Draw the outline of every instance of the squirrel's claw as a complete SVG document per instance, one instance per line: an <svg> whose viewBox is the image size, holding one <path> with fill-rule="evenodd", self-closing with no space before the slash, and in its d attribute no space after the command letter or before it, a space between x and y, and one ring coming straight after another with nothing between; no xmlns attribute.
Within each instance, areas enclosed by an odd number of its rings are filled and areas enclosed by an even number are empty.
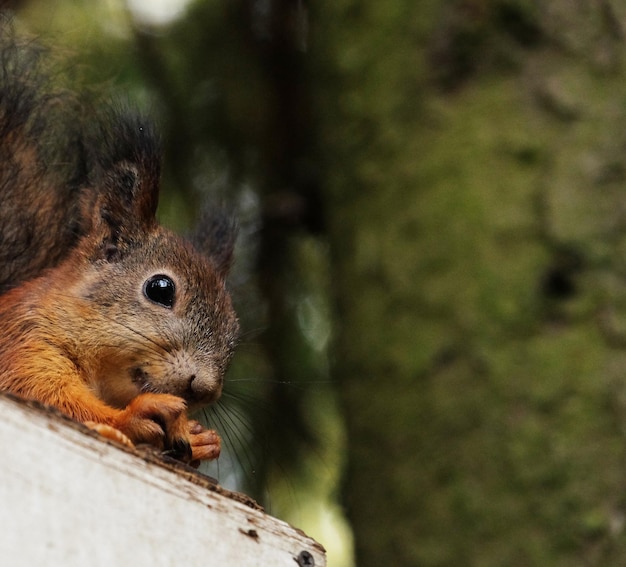
<svg viewBox="0 0 626 567"><path fill-rule="evenodd" d="M192 464L197 466L201 460L213 460L219 457L221 450L221 440L217 432L211 429L204 429L202 425L195 421L190 421L189 426L192 456Z"/></svg>
<svg viewBox="0 0 626 567"><path fill-rule="evenodd" d="M166 453L173 458L183 462L190 462L192 459L192 449L190 444L187 439L178 438L173 441L171 449L168 451Z"/></svg>
<svg viewBox="0 0 626 567"><path fill-rule="evenodd" d="M216 431L204 428L198 421L186 419L186 404L183 399L167 394L143 394L133 399L125 409L120 412L113 426L88 420L85 425L107 438L129 447L144 443L150 444L173 458L197 467L201 461L216 459L221 453L221 440Z"/></svg>
<svg viewBox="0 0 626 567"><path fill-rule="evenodd" d="M134 443L147 443L161 450L169 452L174 458L184 461L192 459L192 452L190 446L190 437L186 412L186 402L181 398L167 394L149 394L140 395L133 399L117 418L114 426L127 436Z"/></svg>

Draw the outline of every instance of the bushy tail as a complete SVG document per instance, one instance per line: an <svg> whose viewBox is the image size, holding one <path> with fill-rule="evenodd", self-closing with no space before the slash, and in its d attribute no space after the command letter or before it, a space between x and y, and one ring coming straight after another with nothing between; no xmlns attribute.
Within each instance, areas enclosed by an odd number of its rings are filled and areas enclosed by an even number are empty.
<svg viewBox="0 0 626 567"><path fill-rule="evenodd" d="M80 133L77 129L80 122L71 114L79 113L78 104L74 97L55 83L60 77L52 67L52 59L41 46L32 41L15 39L9 23L0 21L0 293L40 273L43 269L56 265L80 232L77 194L80 190L84 169Z"/></svg>

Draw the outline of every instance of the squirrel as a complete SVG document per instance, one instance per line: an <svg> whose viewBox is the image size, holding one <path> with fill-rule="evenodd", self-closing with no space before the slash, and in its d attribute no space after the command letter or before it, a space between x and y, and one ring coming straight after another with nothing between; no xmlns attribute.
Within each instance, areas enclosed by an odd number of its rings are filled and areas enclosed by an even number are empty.
<svg viewBox="0 0 626 567"><path fill-rule="evenodd" d="M218 457L220 450L220 435L188 418L188 412L217 400L221 393L224 375L237 340L239 325L225 282L232 258L236 230L230 218L218 215L206 221L194 238L186 240L160 225L155 216L158 203L161 159L159 139L151 122L120 104L108 104L94 112L80 97L55 86L43 68L47 59L42 49L27 41L21 43L0 27L0 390L53 407L108 438L130 446L147 443L188 464Z"/></svg>

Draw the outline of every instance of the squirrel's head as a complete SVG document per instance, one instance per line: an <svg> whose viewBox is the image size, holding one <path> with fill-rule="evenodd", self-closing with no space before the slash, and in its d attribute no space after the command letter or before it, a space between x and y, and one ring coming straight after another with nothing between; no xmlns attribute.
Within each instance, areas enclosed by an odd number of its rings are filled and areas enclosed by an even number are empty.
<svg viewBox="0 0 626 567"><path fill-rule="evenodd" d="M90 354L82 364L88 380L98 395L109 404L122 407L141 392L157 392L173 394L185 398L192 409L216 400L221 393L224 374L238 336L238 322L224 281L230 265L234 242L233 223L218 217L200 230L206 237L191 244L158 224L155 218L158 196L160 154L155 136L150 127L137 119L117 116L114 122L118 126L115 132L102 132L106 151L98 154L90 183L95 196L85 208L89 218L89 228L75 250L74 259L81 267L70 261L65 269L81 269L81 275L71 293L79 299L81 308L78 324L83 326L81 352L88 347Z"/></svg>

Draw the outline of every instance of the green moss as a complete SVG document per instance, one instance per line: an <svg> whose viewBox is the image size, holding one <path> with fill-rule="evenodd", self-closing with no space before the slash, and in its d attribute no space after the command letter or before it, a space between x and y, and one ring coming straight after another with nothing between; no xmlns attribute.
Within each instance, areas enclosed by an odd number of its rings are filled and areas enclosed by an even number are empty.
<svg viewBox="0 0 626 567"><path fill-rule="evenodd" d="M358 565L456 565L497 566L597 564L626 549L610 529L612 516L619 519L623 505L620 493L625 478L623 357L626 302L622 284L606 275L623 272L623 241L620 237L624 156L623 78L601 72L587 59L570 60L554 51L528 52L534 34L553 34L555 21L535 3L499 2L500 20L510 18L504 31L522 44L517 67L481 74L450 95L429 88L428 51L406 51L405 27L380 15L380 30L398 29L403 40L389 44L375 31L368 51L362 48L370 20L329 33L328 62L336 53L341 80L321 91L324 157L326 161L335 285L340 316L335 366L348 419L349 461L346 496L355 531ZM415 44L428 41L422 30L438 25L427 14L412 34ZM341 18L341 11L325 3L325 15ZM411 21L417 22L422 11L415 6Z"/></svg>

